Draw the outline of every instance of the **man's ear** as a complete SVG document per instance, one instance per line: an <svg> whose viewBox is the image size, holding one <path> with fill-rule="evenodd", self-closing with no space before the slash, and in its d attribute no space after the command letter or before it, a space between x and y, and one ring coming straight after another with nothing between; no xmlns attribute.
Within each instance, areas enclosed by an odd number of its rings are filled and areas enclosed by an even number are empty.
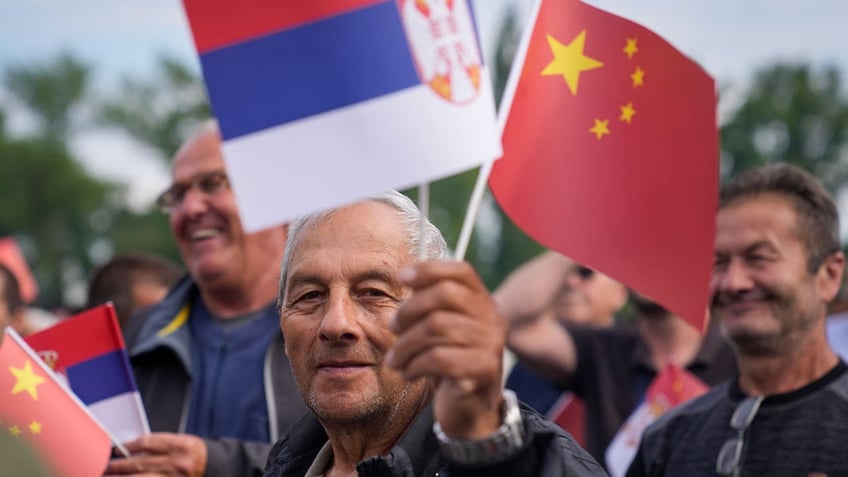
<svg viewBox="0 0 848 477"><path fill-rule="evenodd" d="M818 271L816 278L820 296L824 302L829 302L836 298L842 285L842 279L845 262L845 257L843 252L839 251L826 258Z"/></svg>

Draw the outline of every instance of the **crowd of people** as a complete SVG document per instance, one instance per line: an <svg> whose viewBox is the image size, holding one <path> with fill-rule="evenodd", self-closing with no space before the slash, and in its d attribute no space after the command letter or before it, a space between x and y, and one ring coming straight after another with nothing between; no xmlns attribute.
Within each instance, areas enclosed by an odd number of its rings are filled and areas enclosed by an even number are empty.
<svg viewBox="0 0 848 477"><path fill-rule="evenodd" d="M184 267L146 254L118 255L91 276L88 306L114 302L152 433L124 444L131 454L110 459L105 475L268 476L527 476L606 475L609 444L642 401L655 377L669 365L688 371L711 390L667 412L645 430L627 476L723 475L848 475L848 456L842 440L848 435L848 366L839 355L848 353L848 322L838 316L828 323L828 306L841 290L845 260L839 244L839 217L833 201L816 178L790 165L773 165L746 172L722 187L711 285L710 326L704 334L658 304L606 276L554 252L546 252L515 270L491 293L468 263L451 261L445 241L408 198L394 191L252 234L243 230L225 168L217 124L210 120L177 151L172 162L172 184L157 200L166 212ZM0 328L15 325L25 307L13 272L0 264ZM581 398L583 424L574 436L548 418L565 396ZM510 353L518 362L507 370Z"/></svg>

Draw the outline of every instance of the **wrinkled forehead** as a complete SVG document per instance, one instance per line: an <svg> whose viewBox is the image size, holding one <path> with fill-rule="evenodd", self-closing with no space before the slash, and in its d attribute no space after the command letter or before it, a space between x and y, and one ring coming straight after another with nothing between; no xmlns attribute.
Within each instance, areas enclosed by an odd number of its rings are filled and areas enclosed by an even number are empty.
<svg viewBox="0 0 848 477"><path fill-rule="evenodd" d="M728 204L718 212L716 226L716 251L723 251L744 248L760 243L784 244L788 242L802 242L802 231L799 226L799 216L793 204L789 199L773 194L764 194L739 199Z"/></svg>

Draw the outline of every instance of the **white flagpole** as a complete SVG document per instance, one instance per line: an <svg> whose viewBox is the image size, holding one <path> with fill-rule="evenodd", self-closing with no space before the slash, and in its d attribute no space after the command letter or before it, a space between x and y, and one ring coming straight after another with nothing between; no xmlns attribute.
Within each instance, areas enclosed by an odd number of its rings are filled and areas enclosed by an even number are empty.
<svg viewBox="0 0 848 477"><path fill-rule="evenodd" d="M429 215L429 183L424 183L418 186L418 205L420 213L419 232L418 257L420 261L425 261L427 253L425 239L425 224Z"/></svg>
<svg viewBox="0 0 848 477"><path fill-rule="evenodd" d="M530 39L536 23L542 0L535 0L528 22L525 26L510 72L509 78L505 87L497 117L498 127L501 137L510 111L518 81L522 72ZM488 181L494 161L488 161L481 166L469 203L455 251L456 260L464 260L471 234Z"/></svg>

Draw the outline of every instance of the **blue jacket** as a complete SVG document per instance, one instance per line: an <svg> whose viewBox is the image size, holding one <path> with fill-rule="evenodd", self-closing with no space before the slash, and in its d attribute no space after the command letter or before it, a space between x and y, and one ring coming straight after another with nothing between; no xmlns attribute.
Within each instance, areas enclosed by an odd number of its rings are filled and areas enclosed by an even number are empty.
<svg viewBox="0 0 848 477"><path fill-rule="evenodd" d="M131 362L148 417L152 432L184 432L188 415L191 390L191 336L188 324L191 300L200 299L197 285L186 275L159 304L133 315L132 319L143 321L137 336L128 337ZM278 327L275 331L280 338L274 340L265 355L263 377L271 439L269 443L249 442L229 438L205 439L208 451L206 477L261 476L272 443L292 424L307 412L293 377L284 350L282 335Z"/></svg>

